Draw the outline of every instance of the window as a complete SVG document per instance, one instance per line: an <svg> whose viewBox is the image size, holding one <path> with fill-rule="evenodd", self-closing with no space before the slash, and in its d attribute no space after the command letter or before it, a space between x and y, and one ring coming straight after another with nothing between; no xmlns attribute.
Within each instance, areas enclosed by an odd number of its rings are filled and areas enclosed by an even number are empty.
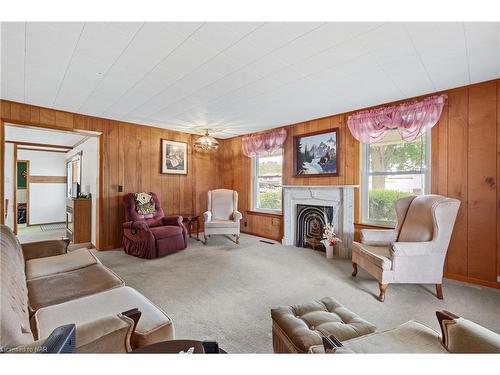
<svg viewBox="0 0 500 375"><path fill-rule="evenodd" d="M362 218L364 223L388 225L395 225L396 219L394 208L394 202L399 198L410 195L418 195L428 193L430 189L430 130L413 142L406 142L402 140L397 130L390 130L381 142L363 145L362 186Z"/></svg>
<svg viewBox="0 0 500 375"><path fill-rule="evenodd" d="M263 211L281 211L282 207L282 166L283 162L282 149L269 156L257 156L253 158L254 165L253 202L253 209Z"/></svg>

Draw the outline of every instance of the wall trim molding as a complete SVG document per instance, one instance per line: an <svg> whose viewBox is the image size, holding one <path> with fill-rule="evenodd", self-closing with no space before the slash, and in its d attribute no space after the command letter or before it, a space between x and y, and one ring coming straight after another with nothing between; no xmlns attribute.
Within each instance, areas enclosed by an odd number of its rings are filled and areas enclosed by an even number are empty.
<svg viewBox="0 0 500 375"><path fill-rule="evenodd" d="M66 184L67 180L67 176L38 176L30 175L30 183L62 183Z"/></svg>
<svg viewBox="0 0 500 375"><path fill-rule="evenodd" d="M492 281L483 280L475 278L459 275L445 272L443 276L446 278L458 281L475 284L483 286L490 287L498 289L500 289L500 283Z"/></svg>

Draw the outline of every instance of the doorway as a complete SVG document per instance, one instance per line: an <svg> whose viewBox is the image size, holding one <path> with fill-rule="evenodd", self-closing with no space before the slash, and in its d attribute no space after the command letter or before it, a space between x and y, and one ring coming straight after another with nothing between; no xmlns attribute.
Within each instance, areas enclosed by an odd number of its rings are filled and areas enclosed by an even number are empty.
<svg viewBox="0 0 500 375"><path fill-rule="evenodd" d="M5 123L5 177L4 186L6 209L5 223L13 229L21 243L53 239L70 238L73 243L96 244L99 189L99 139L100 133L79 131L63 131ZM75 226L79 224L81 228L77 236ZM81 215L75 223L77 214Z"/></svg>

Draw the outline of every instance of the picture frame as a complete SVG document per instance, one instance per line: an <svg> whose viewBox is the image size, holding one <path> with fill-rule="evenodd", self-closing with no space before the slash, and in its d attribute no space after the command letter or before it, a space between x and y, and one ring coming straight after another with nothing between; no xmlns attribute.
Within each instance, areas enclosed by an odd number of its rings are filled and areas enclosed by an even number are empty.
<svg viewBox="0 0 500 375"><path fill-rule="evenodd" d="M335 177L339 176L339 161L340 147L339 128L330 129L304 134L293 136L293 158L295 177L317 177L324 176Z"/></svg>
<svg viewBox="0 0 500 375"><path fill-rule="evenodd" d="M188 147L187 143L169 140L165 139L161 139L161 174L180 174L187 175L188 165Z"/></svg>

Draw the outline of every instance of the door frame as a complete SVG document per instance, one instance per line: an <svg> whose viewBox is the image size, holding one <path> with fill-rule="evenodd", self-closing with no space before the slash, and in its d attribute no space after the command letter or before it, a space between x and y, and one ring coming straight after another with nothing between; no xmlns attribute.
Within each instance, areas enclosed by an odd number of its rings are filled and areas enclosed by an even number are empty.
<svg viewBox="0 0 500 375"><path fill-rule="evenodd" d="M66 129L55 126L25 123L18 121L14 121L4 118L0 118L0 161L1 165L0 182L0 196L2 212L0 219L0 224L5 224L5 218L4 214L5 208L5 183L4 179L5 149L5 143L14 143L14 163L17 159L17 146L16 142L5 140L5 126L9 126L44 130L58 132L62 132L85 135L88 138L93 137L97 138L98 150L97 154L98 164L98 182L97 189L98 195L96 198L96 219L94 225L96 232L96 243L91 243L96 249L100 242L100 230L99 225L101 221L100 216L103 210L103 153L104 147L103 136L103 132L77 129ZM17 216L13 218L14 233L17 235ZM40 146L53 147L61 147L61 145L40 144ZM14 194L13 210L16 214L16 194ZM81 143L69 146L68 152ZM16 175L17 171L15 162L14 167L14 175ZM17 187L17 176L15 176L15 187ZM31 146L37 146L35 143Z"/></svg>

